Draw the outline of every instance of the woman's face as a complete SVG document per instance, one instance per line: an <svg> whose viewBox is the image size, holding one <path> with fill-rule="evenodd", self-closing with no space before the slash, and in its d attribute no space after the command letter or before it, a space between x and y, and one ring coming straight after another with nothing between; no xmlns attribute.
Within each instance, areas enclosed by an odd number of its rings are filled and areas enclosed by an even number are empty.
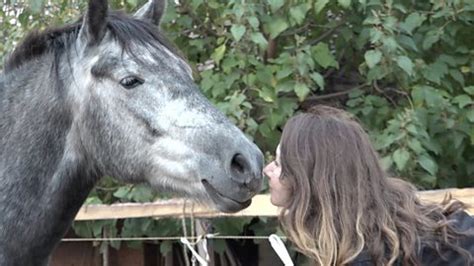
<svg viewBox="0 0 474 266"><path fill-rule="evenodd" d="M278 145L276 152L276 156L275 160L266 165L263 170L263 173L268 177L271 196L271 203L276 206L282 207L286 206L289 202L290 196L290 192L288 188L281 182L280 178L282 170L281 171L280 156L280 145Z"/></svg>

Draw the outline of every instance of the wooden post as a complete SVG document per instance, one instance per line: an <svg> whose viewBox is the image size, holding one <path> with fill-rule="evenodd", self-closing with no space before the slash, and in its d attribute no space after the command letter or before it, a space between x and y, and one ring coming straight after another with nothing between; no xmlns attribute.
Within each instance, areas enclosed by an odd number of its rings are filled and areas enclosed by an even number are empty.
<svg viewBox="0 0 474 266"><path fill-rule="evenodd" d="M207 219L195 219L195 233L196 237L203 236L207 233L205 224L209 223ZM203 239L198 243L197 244L197 251L199 255L203 258L209 261L210 255L209 258L206 256L210 254L205 251L208 250L207 240Z"/></svg>

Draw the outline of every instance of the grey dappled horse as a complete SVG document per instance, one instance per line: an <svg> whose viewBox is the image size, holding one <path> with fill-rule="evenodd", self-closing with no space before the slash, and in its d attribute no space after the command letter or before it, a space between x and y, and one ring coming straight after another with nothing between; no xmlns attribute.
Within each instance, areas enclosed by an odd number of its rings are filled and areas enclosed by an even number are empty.
<svg viewBox="0 0 474 266"><path fill-rule="evenodd" d="M147 3L132 17L108 11L107 1L90 1L86 14L77 23L39 33L31 33L11 54L0 77L0 265L47 265L49 256L72 222L75 215L98 179L106 174L128 182L146 182L155 187L214 204L219 210L229 212L237 211L249 205L251 198L260 190L263 156L259 149L204 98L193 81L189 65L169 46L157 27L165 5L158 0Z"/></svg>

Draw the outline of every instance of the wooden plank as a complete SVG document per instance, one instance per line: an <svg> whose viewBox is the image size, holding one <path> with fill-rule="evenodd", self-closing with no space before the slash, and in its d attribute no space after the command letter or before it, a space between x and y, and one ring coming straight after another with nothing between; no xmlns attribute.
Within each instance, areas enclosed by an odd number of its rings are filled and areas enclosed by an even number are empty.
<svg viewBox="0 0 474 266"><path fill-rule="evenodd" d="M201 204L193 203L189 200L179 199L164 200L151 203L126 203L107 205L84 205L80 210L75 219L76 221L83 220L119 219L128 218L151 217L175 217L179 218L184 216L187 217L193 216L197 218L205 218L229 216L273 216L278 215L278 208L270 204L269 195L256 195L253 199L251 205L247 208L236 213L223 213Z"/></svg>
<svg viewBox="0 0 474 266"><path fill-rule="evenodd" d="M270 204L269 194L262 194L254 197L251 205L247 208L239 212L230 214L216 211L206 206L181 199L175 199L159 201L151 203L127 203L107 205L86 205L82 207L76 217L76 221L85 220L117 219L147 217L176 217L176 218L193 216L197 218L205 218L231 216L235 217L252 216L262 216L273 217L279 214L278 208ZM439 202L449 193L455 198L464 202L470 206L468 212L474 216L474 188L466 188L464 189L454 189L423 191L418 193L422 201Z"/></svg>

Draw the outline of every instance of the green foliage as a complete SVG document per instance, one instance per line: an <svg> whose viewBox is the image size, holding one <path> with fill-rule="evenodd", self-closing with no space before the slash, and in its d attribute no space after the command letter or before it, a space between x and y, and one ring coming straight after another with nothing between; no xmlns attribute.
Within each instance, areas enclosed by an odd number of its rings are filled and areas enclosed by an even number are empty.
<svg viewBox="0 0 474 266"><path fill-rule="evenodd" d="M443 1L317 0L215 1L190 0L177 5L169 0L167 13L163 21L163 29L183 52L195 68L196 79L204 93L266 152L272 152L279 140L281 126L300 108L319 102L336 103L348 109L357 116L369 132L386 168L395 175L404 177L424 188L434 188L474 186L474 76L474 31L474 2L451 0ZM4 59L6 54L28 30L72 21L84 7L84 2L59 0L31 0L25 5L15 1L8 1L0 10L1 25L0 58ZM109 203L119 201L143 202L154 199L155 195L143 186L122 186L106 178L101 188L94 190L88 201ZM159 235L180 233L172 230L156 229L173 227L174 221L139 219L124 222L120 234L139 236L155 233ZM116 222L98 222L76 223L76 233L85 236L100 236L105 230L110 235L117 235ZM239 232L249 221L245 219L215 223L220 231ZM113 7L134 10L145 1L140 0L125 1L110 1Z"/></svg>

